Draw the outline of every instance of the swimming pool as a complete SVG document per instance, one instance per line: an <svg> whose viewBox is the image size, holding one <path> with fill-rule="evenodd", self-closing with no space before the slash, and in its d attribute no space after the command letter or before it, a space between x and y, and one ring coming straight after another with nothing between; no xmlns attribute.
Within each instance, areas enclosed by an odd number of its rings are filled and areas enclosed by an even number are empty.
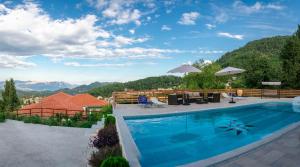
<svg viewBox="0 0 300 167"><path fill-rule="evenodd" d="M290 124L300 121L300 113L293 112L293 107L291 103L283 102L271 102L267 103L257 104L219 109L213 109L199 112L195 112L167 115L162 115L142 117L124 117L134 140L141 154L140 163L143 166L174 166L181 165L209 158L241 147L259 140L271 133L285 127Z"/></svg>

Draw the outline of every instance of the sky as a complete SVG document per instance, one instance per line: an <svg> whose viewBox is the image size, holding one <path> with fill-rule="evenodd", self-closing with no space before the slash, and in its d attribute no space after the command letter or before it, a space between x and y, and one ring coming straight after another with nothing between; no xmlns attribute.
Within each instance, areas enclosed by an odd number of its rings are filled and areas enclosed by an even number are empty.
<svg viewBox="0 0 300 167"><path fill-rule="evenodd" d="M169 0L160 1L156 0L66 0L0 0L0 80L11 78L19 80L44 81L63 81L75 84L84 84L94 82L116 81L123 82L153 76L166 75L169 70L183 64L193 62L200 59L208 61L215 61L227 52L237 49L252 40L279 35L292 35L300 22L300 1L294 0L263 0L259 1L251 0Z"/></svg>

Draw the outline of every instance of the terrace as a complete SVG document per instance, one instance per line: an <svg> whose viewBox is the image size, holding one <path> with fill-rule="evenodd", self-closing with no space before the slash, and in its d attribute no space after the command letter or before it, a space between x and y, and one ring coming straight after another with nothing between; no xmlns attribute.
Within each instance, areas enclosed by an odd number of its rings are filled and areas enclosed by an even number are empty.
<svg viewBox="0 0 300 167"><path fill-rule="evenodd" d="M300 94L300 90L277 90L281 98L261 98L264 91L259 89L243 89L243 96L247 96L246 100L241 100L234 104L228 103L228 99L221 98L221 102L217 103L199 104L192 103L188 106L184 105L168 105L159 108L155 107L145 108L136 105L137 101L135 100L140 95L146 95L147 97L156 96L160 101L167 102L167 94L188 92L187 90L183 91L174 90L160 91L154 90L156 91L115 92L113 95L116 103L114 109L114 113L117 118L117 125L122 146L124 147L123 153L132 166L141 166L139 158L141 154L123 117L146 117L150 115L164 115L186 113L211 109L224 108L235 106L242 106L252 104L271 102L291 102L292 98ZM288 126L259 141L227 153L208 159L186 164L186 166L205 166L209 165L222 166L290 166L297 166L299 161L296 155L300 152L296 150L300 147L299 134L300 130L299 123L295 123ZM228 92L235 92L239 89L228 90L220 89L216 89L212 90L198 90L193 92ZM275 90L267 90L268 93ZM133 103L131 104L121 104L123 103Z"/></svg>

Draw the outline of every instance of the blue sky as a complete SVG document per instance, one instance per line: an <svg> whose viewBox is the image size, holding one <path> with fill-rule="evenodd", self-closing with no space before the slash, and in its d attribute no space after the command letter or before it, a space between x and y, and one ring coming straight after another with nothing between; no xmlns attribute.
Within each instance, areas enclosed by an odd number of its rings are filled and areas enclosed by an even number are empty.
<svg viewBox="0 0 300 167"><path fill-rule="evenodd" d="M0 0L0 81L12 77L19 80L48 81L63 81L80 84L98 81L125 81L138 79L150 76L166 75L168 70L184 63L194 62L199 59L214 61L227 52L236 49L253 40L278 35L290 35L295 31L300 21L300 1L290 0L240 1L194 0L168 0L164 1L146 0L63 0L44 0L18 1Z"/></svg>

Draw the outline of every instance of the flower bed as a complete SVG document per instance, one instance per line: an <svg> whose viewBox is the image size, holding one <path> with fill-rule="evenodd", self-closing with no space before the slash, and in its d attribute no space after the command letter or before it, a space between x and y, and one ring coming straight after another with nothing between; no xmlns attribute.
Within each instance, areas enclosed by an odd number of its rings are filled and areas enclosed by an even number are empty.
<svg viewBox="0 0 300 167"><path fill-rule="evenodd" d="M111 116L107 116L105 119L105 124L104 128L100 130L95 138L90 141L90 143L91 147L96 149L96 151L93 151L89 160L89 164L93 167L108 167L112 166L117 167L129 167L129 164L126 159L122 157L122 151L121 147L119 143L119 139L117 131L115 124L115 117Z"/></svg>

